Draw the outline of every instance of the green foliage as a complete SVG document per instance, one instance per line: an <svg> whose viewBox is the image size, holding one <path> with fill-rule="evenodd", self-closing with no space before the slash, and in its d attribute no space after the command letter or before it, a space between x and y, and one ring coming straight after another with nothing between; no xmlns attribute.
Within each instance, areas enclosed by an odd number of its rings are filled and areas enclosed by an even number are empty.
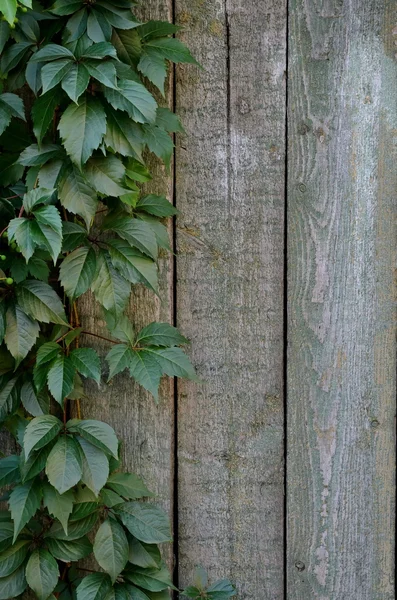
<svg viewBox="0 0 397 600"><path fill-rule="evenodd" d="M109 331L107 361L109 379L127 369L130 376L157 398L160 380L163 375L196 379L195 371L182 348L188 341L168 323L151 323L137 333L126 314L132 287L141 284L156 294L159 249L170 249L164 220L178 213L165 196L144 193L142 187L152 177L144 161L153 152L169 168L173 150L172 134L184 131L177 115L157 105L149 81L163 92L169 61L197 64L186 47L173 36L180 28L165 22L139 23L133 14L131 0L56 0L53 5L46 1L0 0L1 89L0 93L0 423L14 435L20 453L0 459L0 481L9 510L0 513L0 600L18 597L29 587L39 599L116 600L164 598L174 586L157 545L172 540L168 517L158 506L140 501L153 496L139 476L119 470L119 441L112 427L101 421L71 417L70 405L84 398L83 380L87 378L101 386L102 362L93 348L81 346L80 336L97 335L80 327L76 300L90 290L101 308ZM211 587L196 584L185 593L222 600L234 594L228 581ZM92 554L102 571L88 575L71 564Z"/></svg>

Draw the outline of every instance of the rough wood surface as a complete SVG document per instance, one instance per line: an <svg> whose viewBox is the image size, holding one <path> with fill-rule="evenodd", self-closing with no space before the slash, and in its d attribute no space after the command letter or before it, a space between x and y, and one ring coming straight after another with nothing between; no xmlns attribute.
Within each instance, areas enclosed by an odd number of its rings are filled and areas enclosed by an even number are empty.
<svg viewBox="0 0 397 600"><path fill-rule="evenodd" d="M287 552L288 600L390 600L395 597L393 557L394 535L394 428L396 356L395 269L396 234L397 50L397 3L393 0L291 0L289 28L288 272L288 459L287 464L288 518Z"/></svg>
<svg viewBox="0 0 397 600"><path fill-rule="evenodd" d="M283 596L283 227L284 200L285 48L286 6L278 0L229 1L225 4L208 0L176 0L176 19L188 32L182 35L205 70L183 66L177 68L177 110L186 126L187 136L178 143L176 157L176 204L182 213L177 222L177 322L183 333L191 339L191 357L203 381L202 385L178 381L178 447L179 569L181 586L187 583L195 565L200 564L207 568L211 578L228 576L237 584L240 599L280 600Z"/></svg>
<svg viewBox="0 0 397 600"><path fill-rule="evenodd" d="M88 390L91 400L82 402L83 417L96 417L110 423L123 443L121 452L124 468L142 475L149 488L157 494L157 501L168 510L171 520L173 516L174 458L174 382L169 378L165 378L162 383L160 394L160 404L156 405L153 398L126 374L117 376L110 385L103 383L99 391L95 384L89 386ZM159 259L160 279L160 299L141 286L134 286L129 312L136 330L154 321L173 322L173 257L168 254ZM89 294L80 301L80 310L84 328L106 336L105 324L99 307ZM172 22L172 8L170 0L147 0L135 13L141 20L160 19ZM161 194L168 189L168 198L172 200L172 181L158 161L151 162L153 181L147 188L149 192ZM109 344L91 337L81 341L96 348L104 358L109 348ZM164 549L171 566L172 547L168 544ZM169 105L172 106L172 81L169 81Z"/></svg>

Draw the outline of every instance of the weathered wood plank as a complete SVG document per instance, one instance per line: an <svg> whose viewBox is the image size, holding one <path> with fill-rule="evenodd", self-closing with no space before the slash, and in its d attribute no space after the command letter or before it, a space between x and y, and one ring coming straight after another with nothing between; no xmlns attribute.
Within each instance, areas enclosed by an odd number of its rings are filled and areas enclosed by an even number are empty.
<svg viewBox="0 0 397 600"><path fill-rule="evenodd" d="M169 512L172 521L173 515L174 456L174 382L168 378L162 382L159 405L157 407L152 397L126 375L118 375L110 385L103 384L99 392L95 384L88 387L88 394L91 399L82 403L83 417L97 417L110 423L123 442L122 455L124 468L142 475L150 489L158 495L157 499ZM141 286L134 286L130 304L129 313L137 330L153 321L173 322L173 257L168 253L159 259L160 278L160 299ZM80 302L80 310L84 328L105 335L105 325L100 309L88 294ZM172 0L147 0L135 13L142 20L158 19L172 21ZM172 199L172 181L158 161L152 161L153 180L148 186L148 191L161 194L168 190L168 198ZM109 349L109 344L91 337L82 341L96 348L104 357ZM172 79L168 84L169 105L172 106ZM171 565L172 549L168 544L166 551ZM170 225L170 236L173 229Z"/></svg>
<svg viewBox="0 0 397 600"><path fill-rule="evenodd" d="M395 269L396 233L397 83L397 4L395 0L325 0L290 0L288 215L288 460L287 464L288 514L288 600L390 600L395 597L393 556L394 482L394 428L396 356Z"/></svg>
<svg viewBox="0 0 397 600"><path fill-rule="evenodd" d="M229 576L237 583L241 599L281 600L283 593L283 229L284 198L285 48L286 6L277 0L228 1L225 7L223 2L176 0L176 20L188 30L183 36L205 70L182 66L177 68L177 112L181 114L188 135L178 143L176 158L176 202L182 213L177 226L177 320L182 332L192 340L191 355L204 384L178 382L178 445L179 569L181 586L187 583L195 565L201 564L208 569L211 578Z"/></svg>

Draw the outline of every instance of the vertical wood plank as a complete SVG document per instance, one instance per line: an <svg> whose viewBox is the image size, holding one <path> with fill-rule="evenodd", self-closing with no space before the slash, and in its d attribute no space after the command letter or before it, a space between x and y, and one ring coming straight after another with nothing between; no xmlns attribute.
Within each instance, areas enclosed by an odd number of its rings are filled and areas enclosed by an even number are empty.
<svg viewBox="0 0 397 600"><path fill-rule="evenodd" d="M281 600L283 593L283 255L286 17L285 3L277 0L240 1L176 0L176 21L188 30L182 36L204 68L203 72L192 66L177 66L177 109L187 130L186 138L178 142L176 156L176 204L182 213L177 222L177 322L183 333L191 339L191 357L204 383L200 385L178 381L178 467L179 569L181 586L187 583L196 564L207 568L211 578L229 576L237 585L241 599Z"/></svg>
<svg viewBox="0 0 397 600"><path fill-rule="evenodd" d="M287 464L288 516L288 600L390 600L395 597L393 556L394 544L394 434L396 354L395 269L396 250L397 66L397 4L395 0L290 0L288 215L288 460Z"/></svg>
<svg viewBox="0 0 397 600"><path fill-rule="evenodd" d="M157 500L168 512L172 521L173 518L174 452L174 384L172 379L164 378L161 385L159 406L155 404L153 397L148 394L127 375L118 375L110 385L103 383L100 390L94 385L88 385L88 400L82 402L83 418L99 418L110 423L123 443L121 450L124 468L142 475L149 488L157 494ZM159 260L159 298L142 286L133 286L129 314L137 331L152 321L173 322L173 256L163 253ZM80 310L84 328L105 335L105 325L100 308L88 293L80 302ZM144 4L135 11L136 16L143 21L158 19L172 22L172 0L146 0ZM154 180L146 187L149 192L163 194L168 190L168 198L172 200L173 182L158 161L153 160L150 165ZM89 337L82 342L96 348L103 358L110 348L108 343ZM168 94L169 106L173 105L172 92L172 78L168 78ZM172 549L171 545L167 545L164 550L171 566ZM172 236L172 225L168 231Z"/></svg>

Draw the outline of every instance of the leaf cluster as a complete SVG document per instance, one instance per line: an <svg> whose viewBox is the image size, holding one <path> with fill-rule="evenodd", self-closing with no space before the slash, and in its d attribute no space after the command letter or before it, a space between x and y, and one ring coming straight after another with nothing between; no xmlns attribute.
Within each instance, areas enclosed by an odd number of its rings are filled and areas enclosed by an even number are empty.
<svg viewBox="0 0 397 600"><path fill-rule="evenodd" d="M158 294L158 253L170 250L165 220L178 213L165 196L145 193L143 187L152 178L145 160L154 153L169 169L173 152L173 134L183 131L179 118L157 103L153 90L161 97L170 62L197 63L188 50L174 35L179 27L162 21L138 22L130 0L57 0L53 3L27 0L0 0L0 319L0 425L15 437L18 453L0 459L0 487L9 510L0 511L0 600L18 597L30 588L39 600L129 600L160 600L168 597L174 585L157 545L172 541L168 516L152 502L141 502L153 496L140 476L120 470L119 442L113 429L105 422L81 418L80 400L84 397L84 379L102 386L103 370L98 352L83 343L100 334L81 328L76 300L90 292L102 310L107 327L106 336L108 381L124 370L157 399L161 376L196 378L194 370L182 347L188 341L168 323L151 323L137 332L126 314L133 285L141 285ZM224 583L214 587L196 585L184 592L190 597L227 598L235 593ZM99 568L87 575L77 562L92 554Z"/></svg>

